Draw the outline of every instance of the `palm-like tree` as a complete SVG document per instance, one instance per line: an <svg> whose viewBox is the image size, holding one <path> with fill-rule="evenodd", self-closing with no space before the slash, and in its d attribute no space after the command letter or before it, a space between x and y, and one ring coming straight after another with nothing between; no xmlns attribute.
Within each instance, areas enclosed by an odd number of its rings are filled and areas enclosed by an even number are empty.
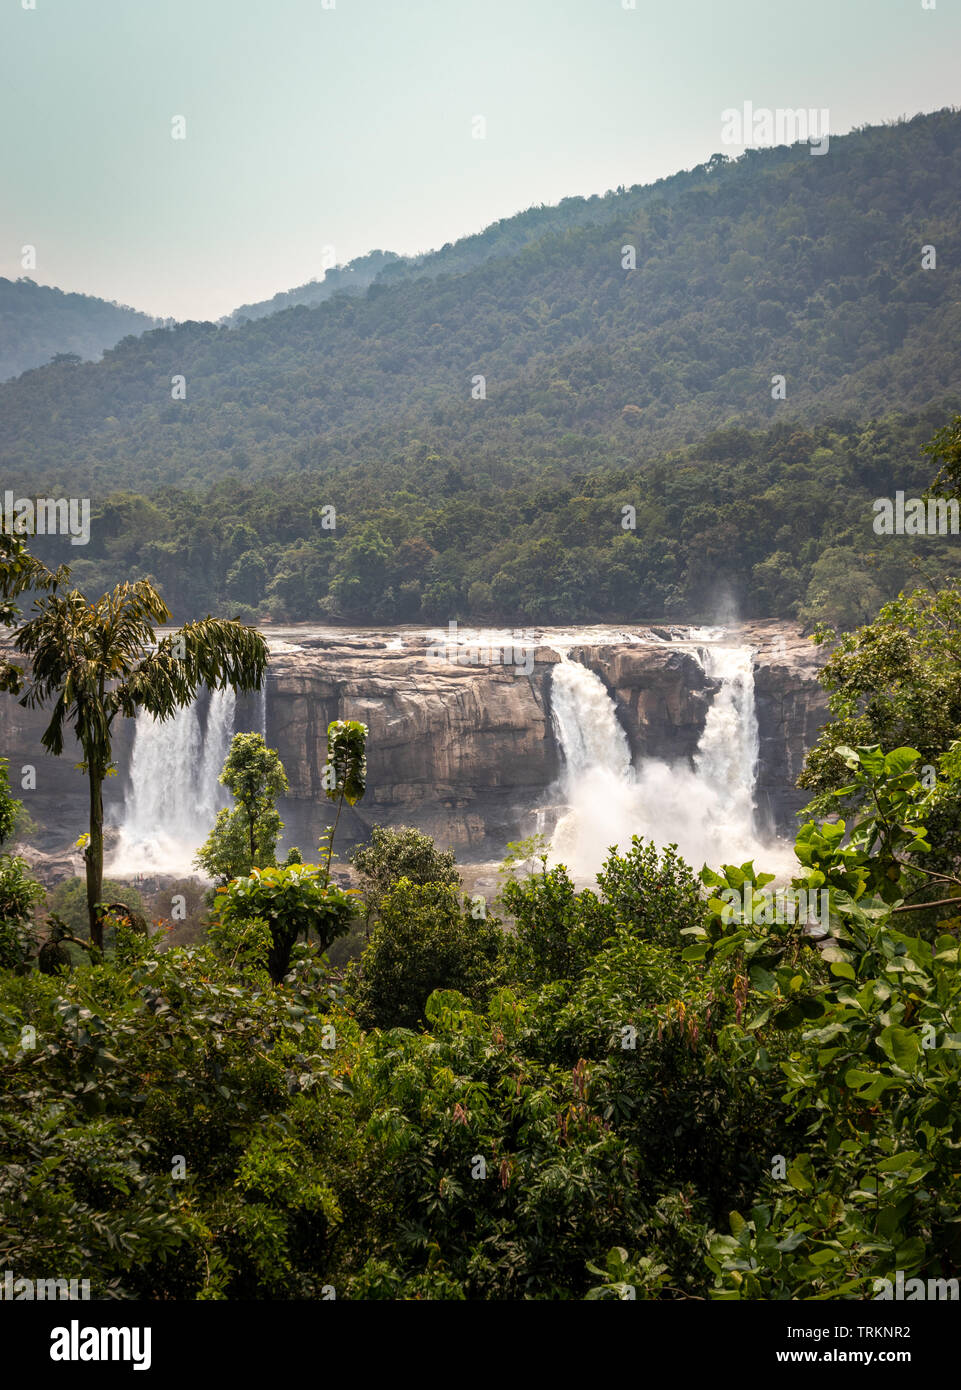
<svg viewBox="0 0 961 1390"><path fill-rule="evenodd" d="M50 571L43 562L29 553L24 542L18 535L0 530L0 627L14 627L20 616L20 608L13 600L25 592L49 590L67 578L68 572L64 567L55 572ZM5 651L0 659L0 690L18 695L23 687L23 670L9 659Z"/></svg>
<svg viewBox="0 0 961 1390"><path fill-rule="evenodd" d="M230 686L243 692L261 688L269 654L261 634L237 622L207 617L157 639L155 625L169 623L172 614L148 580L120 584L93 602L78 590L62 590L68 573L62 570L42 585L43 591L33 604L35 614L18 629L13 645L30 660L30 670L18 684L24 690L19 703L30 708L53 704L51 720L41 741L54 756L63 753L65 727L72 727L84 755L83 769L89 778L89 838L85 850L87 902L91 941L102 948L103 830L102 785L113 764L112 747L113 724L118 715L134 718L141 709L162 721L193 700L202 684L214 690ZM44 577L39 572L30 576L36 589Z"/></svg>

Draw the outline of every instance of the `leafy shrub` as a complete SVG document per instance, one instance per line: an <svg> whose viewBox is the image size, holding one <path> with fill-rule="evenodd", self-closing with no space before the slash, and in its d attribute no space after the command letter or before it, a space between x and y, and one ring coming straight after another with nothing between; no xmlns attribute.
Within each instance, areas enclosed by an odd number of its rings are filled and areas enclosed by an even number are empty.
<svg viewBox="0 0 961 1390"><path fill-rule="evenodd" d="M222 924L229 926L256 921L264 922L270 934L267 963L271 979L276 983L282 982L289 970L292 949L299 936L314 933L323 952L338 937L345 933L354 910L352 890L345 891L327 881L325 871L318 866L293 864L282 868L255 869L248 877L234 879L227 888L219 890L219 916Z"/></svg>
<svg viewBox="0 0 961 1390"><path fill-rule="evenodd" d="M84 878L74 877L60 882L50 891L48 899L50 911L59 917L72 935L85 939L88 935L88 918L87 913L86 882ZM144 906L140 892L131 884L105 879L102 886L103 901L122 904L138 914L143 914Z"/></svg>
<svg viewBox="0 0 961 1390"><path fill-rule="evenodd" d="M501 902L514 919L514 935L506 945L512 972L517 979L535 985L559 979L573 979L589 964L610 930L609 918L594 893L588 890L577 893L565 867L547 868L546 857L542 857L541 868L520 879L511 878L501 887Z"/></svg>
<svg viewBox="0 0 961 1390"><path fill-rule="evenodd" d="M656 845L633 836L630 850L622 856L611 855L597 875L597 882L602 892L613 923L626 928L643 939L670 947L683 945L683 933L700 922L704 911L700 886L691 869L678 854L675 845L659 851Z"/></svg>
<svg viewBox="0 0 961 1390"><path fill-rule="evenodd" d="M437 851L433 838L411 827L391 827L373 826L369 843L356 849L350 859L360 876L365 902L374 902L403 878L415 885L434 883L457 886L460 881L452 851Z"/></svg>
<svg viewBox="0 0 961 1390"><path fill-rule="evenodd" d="M34 939L30 924L35 906L45 898L45 891L31 876L27 864L20 858L8 855L0 855L0 968L15 968L24 965L31 953Z"/></svg>
<svg viewBox="0 0 961 1390"><path fill-rule="evenodd" d="M416 1027L424 1022L427 1000L436 989L457 990L481 1006L486 1000L498 977L499 924L493 919L472 917L470 908L462 907L453 886L443 883L414 884L403 878L381 897L379 918L359 964L352 964L348 973L348 997L363 1028Z"/></svg>

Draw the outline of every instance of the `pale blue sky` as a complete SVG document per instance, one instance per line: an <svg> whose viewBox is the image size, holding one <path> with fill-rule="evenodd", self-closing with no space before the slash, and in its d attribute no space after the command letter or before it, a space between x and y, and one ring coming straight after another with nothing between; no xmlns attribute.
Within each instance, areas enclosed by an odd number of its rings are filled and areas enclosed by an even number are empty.
<svg viewBox="0 0 961 1390"><path fill-rule="evenodd" d="M832 132L961 103L961 0L938 0L934 11L913 0L637 0L633 11L617 0L338 0L331 10L320 0L36 0L36 10L23 10L21 0L0 0L0 275L21 276L20 247L37 245L36 281L113 298L163 316L210 318L322 274L322 247L332 244L340 263L376 247L406 253L430 249L535 204L652 180L700 162L721 148L721 110L732 106L830 108ZM187 140L171 140L171 117L186 116ZM473 116L486 116L487 140L471 139Z"/></svg>

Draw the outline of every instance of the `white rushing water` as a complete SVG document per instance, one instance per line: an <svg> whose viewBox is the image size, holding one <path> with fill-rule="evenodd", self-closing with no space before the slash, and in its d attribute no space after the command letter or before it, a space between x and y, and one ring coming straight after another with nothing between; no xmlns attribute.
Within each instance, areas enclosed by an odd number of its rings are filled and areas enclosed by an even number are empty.
<svg viewBox="0 0 961 1390"><path fill-rule="evenodd" d="M218 782L234 731L236 697L233 689L211 691L203 727L197 702L182 708L169 720L159 721L142 712L137 718L129 774L130 783L120 816L120 839L108 866L110 872L121 875L155 872L186 874L197 872L192 865L194 853L210 832L218 810L229 802L229 796Z"/></svg>
<svg viewBox="0 0 961 1390"><path fill-rule="evenodd" d="M551 714L563 758L563 774L556 799L565 807L554 825L549 854L553 863L564 862L577 880L590 883L612 845L628 850L633 834L664 846L672 842L695 868L754 860L757 868L783 875L794 860L784 843L763 843L755 825L754 790L759 751L752 647L731 643L723 628L670 629L670 641L696 659L717 685L693 759L675 763L647 757L633 765L627 734L618 719L615 704L599 676L567 655L579 637L598 636L593 630L549 635L562 660L552 667ZM125 799L107 818L120 826L120 838L107 869L118 876L153 872L185 874L196 872L192 859L229 797L218 781L236 725L236 699L232 689L209 694L161 724L143 713L137 719ZM518 659L518 634L477 634L465 629L454 636L457 643L484 635L483 650L493 664L500 656L495 639L512 643L511 660ZM249 716L267 740L267 692L259 691ZM634 641L659 645L668 638L653 630L628 635ZM299 646L271 638L271 650L302 650ZM541 807L538 828L553 813ZM524 633L531 651L539 635Z"/></svg>
<svg viewBox="0 0 961 1390"><path fill-rule="evenodd" d="M564 760L562 793L568 809L557 821L551 843L551 862L565 862L575 879L590 880L613 844L626 851L634 834L663 846L674 842L693 868L754 860L757 869L783 873L791 861L783 845L764 844L755 829L754 790L759 744L754 694L753 655L750 647L713 645L691 649L708 675L720 681L691 765L647 758L634 768L626 735L618 720L614 703L600 677L583 665L565 658L552 669L552 717ZM691 635L709 642L718 635L712 630Z"/></svg>

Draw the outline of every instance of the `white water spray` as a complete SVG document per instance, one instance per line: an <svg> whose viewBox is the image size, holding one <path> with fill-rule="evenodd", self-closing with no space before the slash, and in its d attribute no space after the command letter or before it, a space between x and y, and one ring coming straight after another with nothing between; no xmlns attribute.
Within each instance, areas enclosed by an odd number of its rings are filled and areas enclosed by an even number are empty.
<svg viewBox="0 0 961 1390"><path fill-rule="evenodd" d="M203 745L203 757L198 782L198 792L201 803L200 808L204 823L210 828L218 812L230 798L218 781L233 738L236 704L236 693L230 686L211 692Z"/></svg>
<svg viewBox="0 0 961 1390"><path fill-rule="evenodd" d="M551 842L551 861L565 863L575 878L590 881L613 844L625 853L634 834L663 846L675 842L684 858L696 868L755 860L757 869L784 872L788 864L783 846L765 846L756 833L753 794L759 746L754 696L753 653L749 647L698 647L696 654L707 674L720 681L691 765L646 758L634 769L626 736L617 718L614 703L598 675L578 663L565 658L552 669L552 717L564 760L564 797L569 809L558 821Z"/></svg>
<svg viewBox="0 0 961 1390"><path fill-rule="evenodd" d="M753 653L749 647L710 647L698 650L698 656L707 675L720 680L721 684L709 710L694 758L694 775L703 791L704 806L708 814L712 842L726 848L727 862L740 862L756 853L759 845L755 830L754 788L759 754L759 729L756 715Z"/></svg>
<svg viewBox="0 0 961 1390"><path fill-rule="evenodd" d="M149 872L193 874L192 857L211 829L218 810L228 802L229 797L218 781L233 735L236 693L229 688L210 693L205 726L202 730L197 703L180 708L172 718L162 722L143 712L137 718L129 773L130 788L123 804L118 845L109 865L109 872L123 876Z"/></svg>
<svg viewBox="0 0 961 1390"><path fill-rule="evenodd" d="M617 719L613 702L599 677L583 665L563 657L552 671L551 706L555 729L564 758L564 796L570 808L557 822L551 842L551 861L566 863L575 877L590 876L602 863L609 845L619 842L626 849L635 823L634 778L627 736Z"/></svg>

